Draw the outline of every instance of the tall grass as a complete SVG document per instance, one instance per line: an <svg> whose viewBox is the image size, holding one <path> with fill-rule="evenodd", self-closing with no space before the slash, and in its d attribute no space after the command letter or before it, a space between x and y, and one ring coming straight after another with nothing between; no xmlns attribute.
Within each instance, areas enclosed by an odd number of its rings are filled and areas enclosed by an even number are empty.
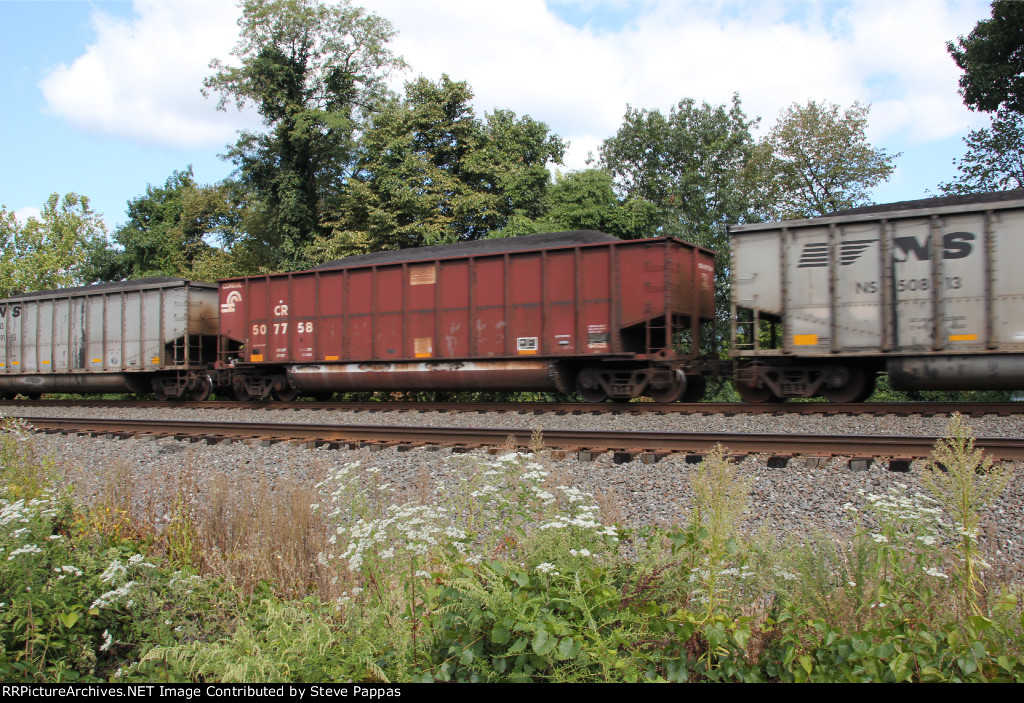
<svg viewBox="0 0 1024 703"><path fill-rule="evenodd" d="M987 579L980 517L1010 479L976 452L968 425L956 415L921 479L927 495L899 486L883 494L862 493L846 507L853 539L816 534L799 542L743 533L750 483L719 446L690 474L691 510L674 529L610 525L604 508L617 509L610 494L598 499L565 483L536 432L529 453L508 449L497 457L454 457L442 480L421 476L417 486L391 486L377 467L353 463L286 486L226 477L201 481L196 459L189 454L180 478L152 494L126 480L130 465L113 466L100 498L87 507L61 491L54 467L35 454L30 428L7 421L0 435L3 487L0 502L0 675L4 680L357 681L858 681L1021 680L1024 676L1024 625L1013 587Z"/></svg>

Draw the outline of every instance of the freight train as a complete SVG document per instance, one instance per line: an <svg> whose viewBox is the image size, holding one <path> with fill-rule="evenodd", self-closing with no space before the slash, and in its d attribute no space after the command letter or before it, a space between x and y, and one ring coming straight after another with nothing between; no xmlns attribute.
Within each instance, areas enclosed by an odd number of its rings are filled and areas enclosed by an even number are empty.
<svg viewBox="0 0 1024 703"><path fill-rule="evenodd" d="M1024 190L927 199L855 209L807 220L731 227L731 356L737 361L734 382L743 400L760 403L784 398L822 396L834 402L857 402L871 395L878 372L887 372L891 386L899 390L1024 390L1024 277L1018 267L1024 266Z"/></svg>
<svg viewBox="0 0 1024 703"><path fill-rule="evenodd" d="M37 397L45 392L154 394L159 399L206 399L214 392L232 394L236 399L322 397L345 391L573 391L587 402L647 396L658 402L699 401L708 375L730 373L742 398L752 403L818 395L837 402L860 401L870 395L878 372L888 372L893 386L904 389L1024 389L1024 279L1013 270L1024 260L1024 190L873 206L813 219L732 227L730 338L728 362L700 354L715 317L714 252L672 237L625 241L597 232L562 232L352 256L307 271L226 279L213 284L164 277L26 294L0 300L0 395Z"/></svg>

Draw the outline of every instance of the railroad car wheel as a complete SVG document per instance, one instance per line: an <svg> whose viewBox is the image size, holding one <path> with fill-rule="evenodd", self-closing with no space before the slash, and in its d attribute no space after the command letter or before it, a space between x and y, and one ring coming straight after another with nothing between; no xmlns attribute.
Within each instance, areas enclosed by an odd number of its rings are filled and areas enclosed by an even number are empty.
<svg viewBox="0 0 1024 703"><path fill-rule="evenodd" d="M702 375L694 375L686 374L686 380L687 382L686 389L678 402L689 403L699 402L703 397L706 391L706 378Z"/></svg>
<svg viewBox="0 0 1024 703"><path fill-rule="evenodd" d="M300 391L290 386L280 390L275 389L271 391L271 395L274 400L281 402L293 402L298 396Z"/></svg>
<svg viewBox="0 0 1024 703"><path fill-rule="evenodd" d="M604 402L608 397L598 379L598 373L592 369L585 369L579 372L576 382L576 391L585 402L592 403Z"/></svg>
<svg viewBox="0 0 1024 703"><path fill-rule="evenodd" d="M843 386L836 388L822 388L820 394L829 401L835 403L851 403L862 402L873 393L875 383L874 374L870 375L860 368L848 368L848 381Z"/></svg>
<svg viewBox="0 0 1024 703"><path fill-rule="evenodd" d="M759 404L771 402L780 402L781 398L773 393L769 387L765 385L759 386L739 380L740 375L756 376L756 367L759 365L755 362L747 365L738 370L737 377L733 381L734 387L744 402Z"/></svg>
<svg viewBox="0 0 1024 703"><path fill-rule="evenodd" d="M167 401L169 397L165 389L162 384L158 384L154 389L154 395L156 400L162 402Z"/></svg>
<svg viewBox="0 0 1024 703"><path fill-rule="evenodd" d="M211 379L205 375L201 375L198 379L195 387L190 392L190 398L194 401L204 401L209 399L212 393L213 387Z"/></svg>
<svg viewBox="0 0 1024 703"><path fill-rule="evenodd" d="M654 402L661 403L671 403L682 399L685 393L687 386L687 378L682 372L677 370L673 375L673 380L671 384L661 389L649 389L648 394Z"/></svg>

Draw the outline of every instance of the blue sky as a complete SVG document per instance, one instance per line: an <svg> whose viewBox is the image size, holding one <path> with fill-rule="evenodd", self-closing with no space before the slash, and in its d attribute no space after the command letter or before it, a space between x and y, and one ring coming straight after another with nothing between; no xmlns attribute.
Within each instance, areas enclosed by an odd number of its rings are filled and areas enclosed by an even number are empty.
<svg viewBox="0 0 1024 703"><path fill-rule="evenodd" d="M738 91L748 116L760 116L765 131L787 105L809 100L872 103L869 137L874 146L902 154L892 180L874 191L876 203L923 197L956 174L951 160L962 155L966 131L987 124L987 118L964 109L957 92L958 71L943 46L990 15L987 1L860 0L851 2L708 0L523 0L487 3L476 0L365 0L362 5L392 21L399 33L393 47L412 67L393 81L396 87L420 74L436 80L443 72L474 87L478 113L504 107L543 121L571 144L564 169L583 168L587 155L618 128L627 105L665 110L685 97L721 105ZM191 164L199 181L212 182L230 175L231 166L218 158L238 129L259 126L255 113L219 112L199 92L210 58L227 59L236 38L237 7L228 0L141 0L134 2L0 0L0 88L5 99L0 114L0 204L24 216L36 212L51 192L86 194L112 230L123 221L126 202Z"/></svg>

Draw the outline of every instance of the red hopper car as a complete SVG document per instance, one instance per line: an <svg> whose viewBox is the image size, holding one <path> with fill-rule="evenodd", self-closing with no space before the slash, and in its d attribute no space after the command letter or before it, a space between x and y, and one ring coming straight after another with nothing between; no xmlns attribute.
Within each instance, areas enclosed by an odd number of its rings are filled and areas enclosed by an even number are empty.
<svg viewBox="0 0 1024 703"><path fill-rule="evenodd" d="M687 361L697 356L700 324L714 319L714 253L674 238L623 241L602 233L585 231L547 234L376 253L339 260L308 271L220 280L220 356L214 382L232 387L236 397L327 395L337 391L577 391L588 401L648 395L661 402L692 398L703 393L703 377L686 373Z"/></svg>

